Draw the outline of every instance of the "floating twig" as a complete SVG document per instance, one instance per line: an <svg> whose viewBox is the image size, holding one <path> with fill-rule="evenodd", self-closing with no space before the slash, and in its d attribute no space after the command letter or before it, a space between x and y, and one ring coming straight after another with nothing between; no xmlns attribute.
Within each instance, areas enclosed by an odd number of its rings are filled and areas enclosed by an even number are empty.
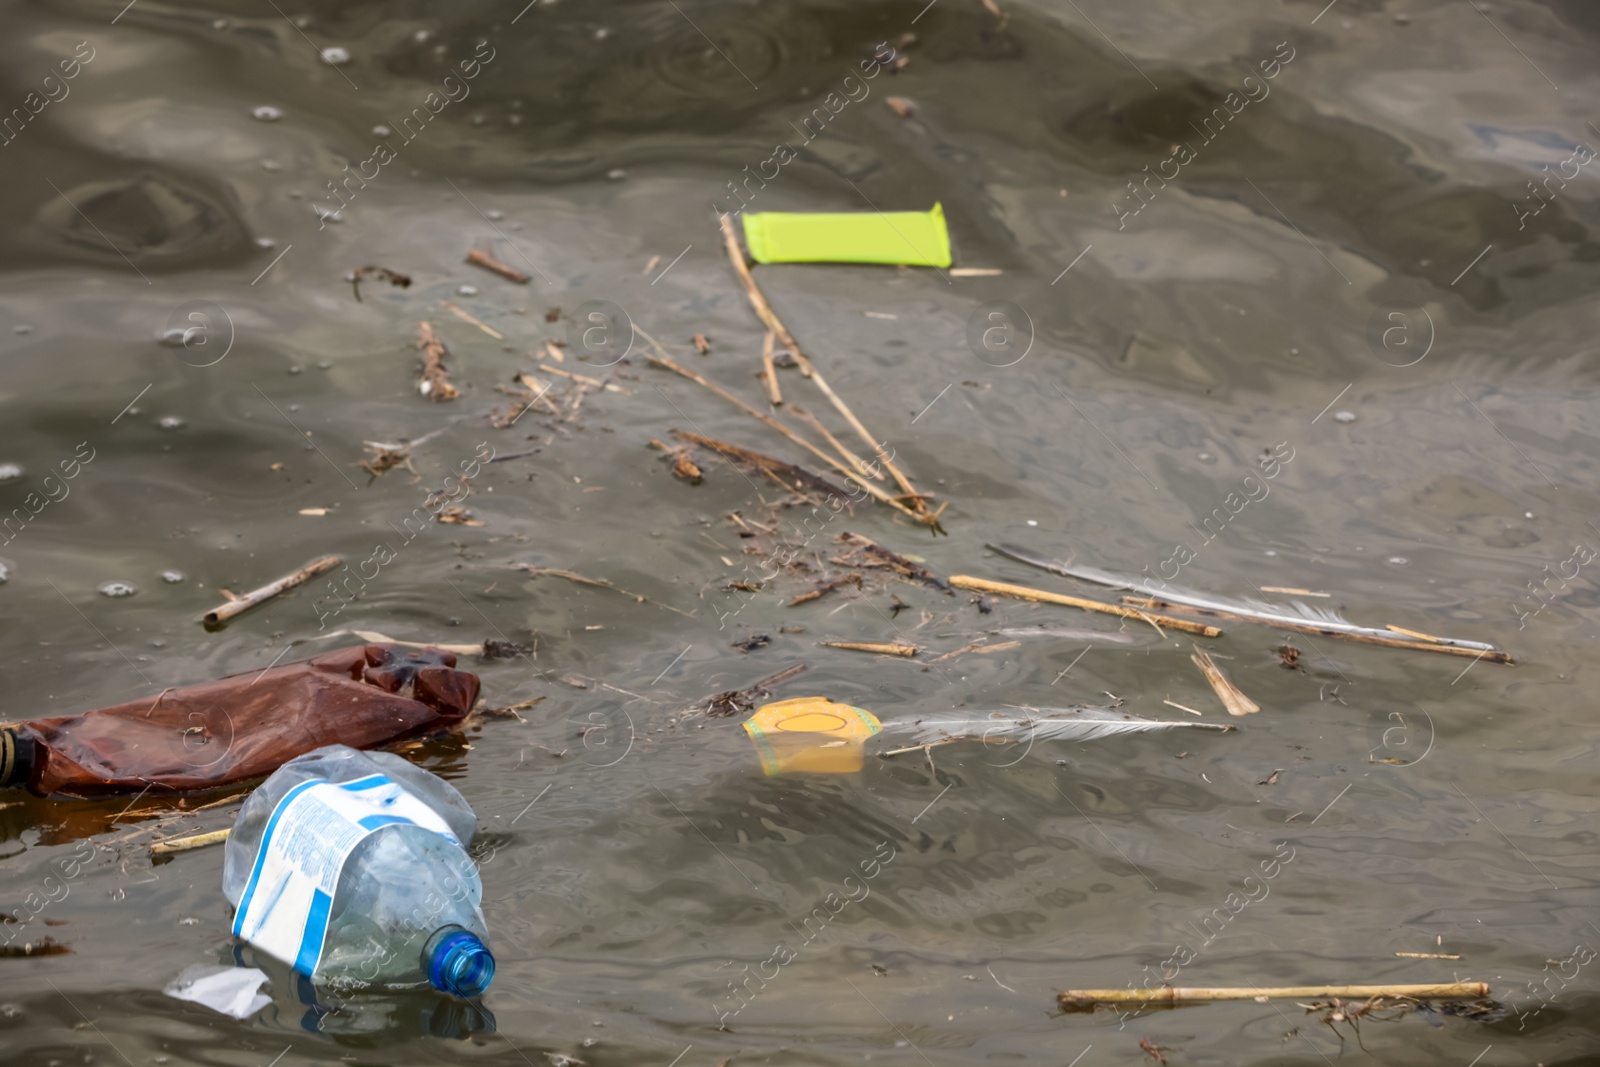
<svg viewBox="0 0 1600 1067"><path fill-rule="evenodd" d="M428 321L418 323L418 348L422 351L423 365L418 387L420 393L434 402L440 402L455 399L460 393L448 379L448 372L444 364L450 352Z"/></svg>
<svg viewBox="0 0 1600 1067"><path fill-rule="evenodd" d="M692 613L686 612L643 595L623 589L606 580L590 578L568 570L542 567L529 563L515 563L514 567L525 572L534 577L545 575L560 577L573 582L610 590L628 597L639 603L650 603L686 617L693 617Z"/></svg>
<svg viewBox="0 0 1600 1067"><path fill-rule="evenodd" d="M472 248L466 256L468 262L491 271L510 281L519 284L527 284L529 280L528 275L500 261L491 254L478 248Z"/></svg>
<svg viewBox="0 0 1600 1067"><path fill-rule="evenodd" d="M870 642L824 641L818 643L828 647L909 658L914 656L921 650L919 646L901 642Z"/></svg>
<svg viewBox="0 0 1600 1067"><path fill-rule="evenodd" d="M350 278L357 302L362 302L359 286L362 279L368 275L380 277L388 281L393 285L400 288L410 287L412 279L407 275L379 266L364 266L353 271Z"/></svg>
<svg viewBox="0 0 1600 1067"><path fill-rule="evenodd" d="M673 447L653 438L649 442L650 446L659 450L671 461L671 471L673 475L694 485L700 485L703 479L703 470L695 461L692 446Z"/></svg>
<svg viewBox="0 0 1600 1067"><path fill-rule="evenodd" d="M281 593L342 564L342 557L329 555L317 559L296 571L259 588L231 599L203 616L203 622L208 626L218 625Z"/></svg>
<svg viewBox="0 0 1600 1067"><path fill-rule="evenodd" d="M851 545L863 552L868 560L867 566L888 568L907 581L920 583L953 596L949 584L928 568L882 546L865 536L847 531L835 538L837 542Z"/></svg>
<svg viewBox="0 0 1600 1067"><path fill-rule="evenodd" d="M1225 676L1209 654L1197 650L1191 655L1191 659L1202 672L1230 715L1239 716L1257 713L1262 708L1246 696Z"/></svg>
<svg viewBox="0 0 1600 1067"><path fill-rule="evenodd" d="M975 642L942 654L928 662L932 663L940 663L966 653L984 654L1010 650L1020 647L1021 641L1009 641L991 645L980 642Z"/></svg>
<svg viewBox="0 0 1600 1067"><path fill-rule="evenodd" d="M770 403L775 407L782 406L783 400L777 378L773 354L776 341L776 334L769 329L764 338L761 356L763 364L763 372L766 386L768 390Z"/></svg>
<svg viewBox="0 0 1600 1067"><path fill-rule="evenodd" d="M744 688L722 692L698 702L695 707L705 706L707 717L726 717L754 710L756 700L776 687L806 671L810 666L805 663L797 663Z"/></svg>
<svg viewBox="0 0 1600 1067"><path fill-rule="evenodd" d="M1073 607L1089 611L1148 621L1152 619L1157 620L1165 627L1208 637L1217 637L1223 632L1217 627L1189 620L1162 615L1152 615L1126 607L1007 583L998 582L962 575L950 577L949 584L955 587L992 593L1032 601Z"/></svg>
<svg viewBox="0 0 1600 1067"><path fill-rule="evenodd" d="M490 327L452 302L448 301L441 301L441 306L450 311L460 319L478 328L496 340L504 340L504 335L498 331Z"/></svg>
<svg viewBox="0 0 1600 1067"><path fill-rule="evenodd" d="M858 590L861 588L862 580L861 574L853 572L821 583L812 589L793 598L788 602L787 606L795 606L818 599L830 592L845 585L853 584Z"/></svg>
<svg viewBox="0 0 1600 1067"><path fill-rule="evenodd" d="M687 431L672 430L672 436L712 449L731 462L740 461L755 468L792 492L803 492L808 490L845 498L845 492L821 477L800 467L742 447Z"/></svg>
<svg viewBox="0 0 1600 1067"><path fill-rule="evenodd" d="M1489 997L1489 986L1481 981L1439 984L1262 987L1164 987L1157 989L1098 989L1066 990L1058 993L1058 1005L1063 1010L1088 1010L1100 1004L1168 1005L1235 1000L1303 999L1322 997L1338 997L1346 999L1367 999L1373 997L1390 997L1423 1000L1478 999Z"/></svg>
<svg viewBox="0 0 1600 1067"><path fill-rule="evenodd" d="M845 402L838 396L805 354L771 307L751 274L729 216L722 215L720 222L728 255L751 304L758 317L794 355L804 375L812 380L851 427L870 448L876 460L882 464L912 503L906 510L936 533L944 532L938 520L939 511L929 511L912 483L893 461L880 442L864 426Z"/></svg>
<svg viewBox="0 0 1600 1067"><path fill-rule="evenodd" d="M168 838L153 842L150 847L151 855L163 855L195 849L226 841L231 833L231 827L219 830L182 837Z"/></svg>

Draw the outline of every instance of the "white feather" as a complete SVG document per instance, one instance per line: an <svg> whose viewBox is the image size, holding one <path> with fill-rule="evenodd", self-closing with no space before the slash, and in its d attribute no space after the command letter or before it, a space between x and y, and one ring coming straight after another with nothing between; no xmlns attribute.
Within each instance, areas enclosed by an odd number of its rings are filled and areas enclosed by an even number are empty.
<svg viewBox="0 0 1600 1067"><path fill-rule="evenodd" d="M1087 741L1112 736L1178 728L1231 729L1228 725L1181 721L1161 721L1142 719L1102 709L1072 707L1035 709L945 713L883 723L884 732L909 733L913 743L920 744L966 739L988 742L1042 740Z"/></svg>

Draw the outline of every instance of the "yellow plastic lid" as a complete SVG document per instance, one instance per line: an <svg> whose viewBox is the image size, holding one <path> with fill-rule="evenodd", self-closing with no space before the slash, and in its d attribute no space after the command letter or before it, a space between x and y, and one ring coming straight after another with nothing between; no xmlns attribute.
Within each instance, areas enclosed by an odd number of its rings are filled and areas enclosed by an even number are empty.
<svg viewBox="0 0 1600 1067"><path fill-rule="evenodd" d="M823 697L803 697L762 705L743 726L755 744L765 775L797 773L854 773L862 770L864 741L882 730L879 720L870 712Z"/></svg>

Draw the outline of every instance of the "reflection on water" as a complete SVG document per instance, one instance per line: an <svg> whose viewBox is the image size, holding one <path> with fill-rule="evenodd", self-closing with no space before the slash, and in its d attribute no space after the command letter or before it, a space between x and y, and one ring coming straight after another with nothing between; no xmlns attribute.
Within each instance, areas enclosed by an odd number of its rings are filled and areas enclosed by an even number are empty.
<svg viewBox="0 0 1600 1067"><path fill-rule="evenodd" d="M198 619L223 599L329 552L365 561L466 457L494 448L465 503L480 526L427 524L335 622L411 640L517 642L528 654L477 663L492 707L544 701L407 753L457 783L474 806L498 979L481 1006L420 994L328 997L231 942L216 849L149 860L151 839L227 825L224 800L0 801L0 939L64 943L70 955L0 959L0 1039L17 1062L338 1062L348 1057L620 1063L967 1061L1141 1056L1140 1038L1194 1060L1320 1063L1339 1043L1286 1003L1217 1005L1130 1017L1051 1014L1060 988L1487 980L1502 1006L1487 1019L1446 1012L1362 1027L1365 1048L1391 1062L1577 1062L1594 1048L1593 809L1586 695L1596 595L1587 566L1600 455L1591 422L1595 200L1575 161L1592 146L1593 11L1567 0L1396 9L1352 0L1206 10L1190 4L773 3L322 4L302 9L141 1L124 9L47 4L13 12L3 50L0 376L0 661L16 720L104 705L330 647L310 585L207 633ZM787 600L838 573L846 530L953 573L1096 595L986 551L993 542L1135 574L1192 547L1182 581L1224 595L1290 587L1353 622L1486 640L1515 653L1516 668L1365 647L1234 624L1208 648L1261 711L1227 734L1192 731L1013 749L972 743L866 760L858 773L767 777L738 716L705 719L690 708L799 662L811 669L763 701L822 695L890 721L956 708L1114 703L1147 718L1224 717L1174 633L1012 601L971 600L873 574L792 608ZM697 372L758 404L761 334L723 254L713 210L926 210L937 200L949 218L957 266L999 269L982 277L863 267L757 267L765 293L837 389L945 511L946 539L868 506L811 530L781 491L701 453L704 484L678 482L648 444L684 429L806 463L787 442L691 383L649 368L637 347L606 368L566 357L588 307L641 327ZM159 993L193 962L262 965L274 1004L239 1023ZM1270 491L1211 537L1196 528L1269 450L1293 449ZM457 401L431 404L416 392L418 321L445 339ZM999 308L1023 357L968 346L969 322ZM411 470L361 471L366 442L415 441ZM836 650L818 642L901 639L928 649L910 661ZM551 404L503 418L520 373L552 385ZM463 262L478 245L529 278L520 286ZM793 548L770 588L745 585L781 541ZM787 407L812 403L798 371L784 370ZM66 496L41 480L77 456ZM568 569L614 589L516 569Z"/></svg>

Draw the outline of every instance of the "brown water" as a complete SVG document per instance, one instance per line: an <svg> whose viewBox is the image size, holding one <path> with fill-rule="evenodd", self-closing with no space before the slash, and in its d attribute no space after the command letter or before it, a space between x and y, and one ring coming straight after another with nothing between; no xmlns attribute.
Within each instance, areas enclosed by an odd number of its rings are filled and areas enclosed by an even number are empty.
<svg viewBox="0 0 1600 1067"><path fill-rule="evenodd" d="M486 909L501 970L479 1016L432 998L360 998L312 1009L272 966L274 1006L239 1023L160 992L187 965L235 960L217 848L151 863L151 837L227 826L232 806L174 818L170 803L6 801L0 895L12 947L50 936L71 954L0 960L0 1045L7 1063L680 1063L1148 1063L1141 1038L1176 1063L1318 1064L1341 1053L1335 1033L1287 999L1141 1014L1055 1015L1055 992L1070 987L1484 980L1507 1009L1485 1021L1428 1015L1363 1024L1365 1049L1384 1063L1597 1063L1596 746L1591 721L1600 438L1594 433L1596 200L1573 148L1600 144L1591 6L1564 2L1012 3L1005 25L978 3L566 3L223 5L12 5L0 47L6 108L24 107L0 148L3 363L0 506L38 510L6 531L0 664L12 719L105 705L327 648L318 620L416 641L516 640L534 655L479 664L490 703L544 702L415 755L459 786L481 816ZM1174 635L1018 601L976 605L881 576L792 609L800 575L748 594L738 526L785 494L702 453L706 483L678 483L646 443L685 428L806 463L809 457L709 393L629 356L564 362L619 386L496 431L488 415L586 302L609 302L696 369L757 402L760 332L728 266L711 213L782 141L799 155L750 192L753 209L946 210L960 266L1001 268L999 277L848 267L757 267L764 288L819 366L922 487L948 503L943 539L879 506L804 531L805 510L779 511L783 533L826 573L845 529L956 572L1068 590L1068 583L985 552L997 540L1134 573L1192 549L1178 581L1221 593L1304 586L1352 620L1493 641L1516 654L1517 667L1296 637L1302 671L1280 666L1281 633L1238 623L1207 647L1262 711L1237 729L1014 747L969 744L868 763L859 775L764 778L738 720L684 717L692 700L806 661L812 669L779 695L827 694L894 720L937 709L1110 702L1144 717L1227 719ZM201 613L327 551L358 564L383 540L401 547L347 608L313 584L207 634ZM540 452L485 466L464 503L482 526L433 525L404 544L396 528L486 440L498 453ZM415 324L425 318L445 337L460 399L432 405L415 391ZM1194 527L1237 491L1265 448L1281 458L1269 488L1208 541ZM1098 634L1024 637L1013 650L925 662L995 630L1040 622ZM369 483L361 445L437 432L404 468ZM900 635L931 649L907 662L818 646ZM846 82L877 46L909 32L904 71ZM482 239L533 282L521 288L462 262ZM468 97L424 108L451 69L477 56ZM651 599L516 571L517 562L573 570ZM406 289L368 278L358 304L345 275L368 264L410 274ZM372 161L381 138L395 157L369 163L342 210L326 185ZM876 873L858 903L832 897L863 864ZM820 415L827 405L791 370L784 389ZM445 300L504 335L499 342L439 306ZM71 81L43 81L86 40Z"/></svg>

